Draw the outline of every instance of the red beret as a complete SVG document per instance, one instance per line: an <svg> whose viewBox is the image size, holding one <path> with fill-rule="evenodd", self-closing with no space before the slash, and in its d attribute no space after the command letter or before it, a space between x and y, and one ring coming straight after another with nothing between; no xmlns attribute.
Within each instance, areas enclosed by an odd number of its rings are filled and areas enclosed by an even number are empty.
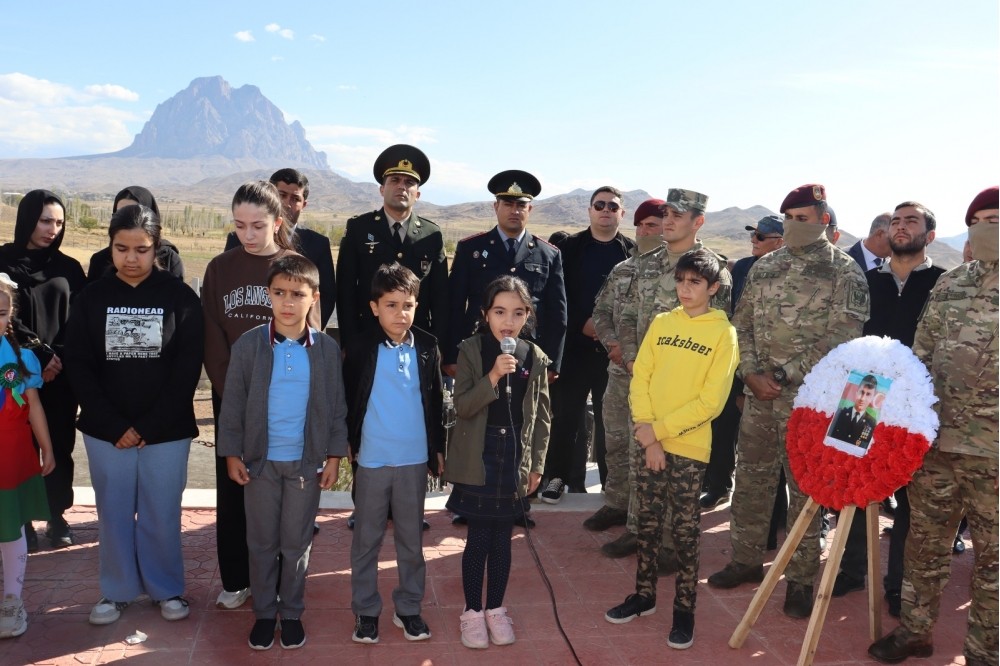
<svg viewBox="0 0 1000 666"><path fill-rule="evenodd" d="M971 218L979 211L987 209L995 209L1000 208L1000 189L996 186L984 190L977 195L970 205L966 214L965 221L967 226L970 226Z"/></svg>
<svg viewBox="0 0 1000 666"><path fill-rule="evenodd" d="M781 205L779 212L783 213L790 208L799 208L813 205L826 200L825 189L823 185L817 184L805 184L793 190L786 196Z"/></svg>
<svg viewBox="0 0 1000 666"><path fill-rule="evenodd" d="M659 199L648 199L640 204L635 211L634 216L634 225L638 226L639 222L651 216L662 218L664 217L662 207L665 202Z"/></svg>

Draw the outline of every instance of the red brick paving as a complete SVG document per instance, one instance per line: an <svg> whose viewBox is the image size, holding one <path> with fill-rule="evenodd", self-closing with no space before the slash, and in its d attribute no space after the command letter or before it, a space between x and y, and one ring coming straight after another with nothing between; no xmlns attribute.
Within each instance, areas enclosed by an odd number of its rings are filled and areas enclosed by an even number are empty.
<svg viewBox="0 0 1000 666"><path fill-rule="evenodd" d="M322 529L314 541L304 617L309 642L300 650L285 651L277 644L268 652L252 652L245 643L253 618L248 605L236 611L217 611L213 602L221 587L215 561L214 510L185 508L183 521L187 592L192 611L189 619L168 624L147 599L128 608L116 624L97 628L86 623L91 606L100 596L97 584L96 516L93 507L76 507L66 515L78 536L79 545L60 551L43 551L30 557L24 596L31 623L25 636L0 642L0 664L102 664L127 659L143 666L190 664L297 663L418 665L573 664L573 659L557 628L548 595L530 553L522 529L515 532L512 574L506 600L518 638L514 645L475 651L464 648L459 641L458 617L462 610L460 561L465 534L441 511L427 512L432 529L425 535L428 581L423 615L434 633L430 642L408 643L391 623L391 590L396 578L391 533L387 536L380 568L380 587L387 606L380 624L381 643L373 646L355 644L349 639L354 625L350 607L349 554L351 535L345 524L346 511L322 510L319 519ZM754 593L750 585L727 591L710 589L703 579L729 561L728 506L703 515L702 553L695 644L685 652L673 652L664 643L671 619L672 577L661 580L659 612L624 625L608 624L602 614L632 591L635 559L611 560L601 557L599 546L621 533L621 527L603 535L587 532L579 525L590 511L554 511L539 507L533 541L556 596L562 625L583 664L795 664L807 623L787 618L779 610L785 587L781 582L743 647L735 651L726 644ZM815 664L867 664L866 595L854 593L831 603ZM951 582L945 591L935 638L936 654L916 664L961 664L972 559L972 550L954 558ZM123 640L137 629L149 635L147 641L130 647ZM885 631L897 624L882 608ZM889 544L882 539L883 562Z"/></svg>

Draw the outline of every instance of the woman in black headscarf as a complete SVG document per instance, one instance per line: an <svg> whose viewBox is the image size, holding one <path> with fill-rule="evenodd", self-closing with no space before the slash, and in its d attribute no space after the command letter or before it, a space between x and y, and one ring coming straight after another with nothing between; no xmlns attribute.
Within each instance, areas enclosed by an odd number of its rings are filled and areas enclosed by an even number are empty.
<svg viewBox="0 0 1000 666"><path fill-rule="evenodd" d="M44 479L51 516L47 533L53 547L71 546L74 538L62 514L73 505L73 458L77 400L62 370L63 340L72 300L85 284L86 279L80 263L59 250L65 234L65 206L55 194L47 190L33 190L25 195L18 206L13 242L0 246L0 272L6 272L18 286L18 313L13 323L14 333L21 346L32 350L40 362L44 384L39 393L50 432L56 469ZM29 550L37 550L37 537L31 525L25 525Z"/></svg>
<svg viewBox="0 0 1000 666"><path fill-rule="evenodd" d="M156 200L150 191L143 187L134 185L125 188L116 195L113 205L113 213L126 206L140 204L152 209L158 219L162 219ZM161 237L159 246L156 252L157 266L184 281L184 273L183 264L179 256L179 250L171 243ZM87 273L87 281L92 282L106 275L115 273L110 246L93 254L90 260Z"/></svg>

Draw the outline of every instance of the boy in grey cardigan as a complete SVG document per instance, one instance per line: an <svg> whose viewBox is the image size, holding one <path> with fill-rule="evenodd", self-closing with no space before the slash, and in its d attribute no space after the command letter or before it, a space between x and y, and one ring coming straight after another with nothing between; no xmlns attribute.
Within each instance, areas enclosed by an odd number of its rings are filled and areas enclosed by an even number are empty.
<svg viewBox="0 0 1000 666"><path fill-rule="evenodd" d="M319 296L317 268L299 255L287 255L275 261L268 275L268 291L274 316L270 323L247 331L232 347L219 423L217 455L225 457L230 478L245 487L251 589L256 620L248 641L252 649L265 650L272 646L280 615L281 646L290 650L306 643L301 617L309 550L321 489L329 489L337 479L340 458L348 452L345 402L340 348L333 339L308 327L305 318Z"/></svg>

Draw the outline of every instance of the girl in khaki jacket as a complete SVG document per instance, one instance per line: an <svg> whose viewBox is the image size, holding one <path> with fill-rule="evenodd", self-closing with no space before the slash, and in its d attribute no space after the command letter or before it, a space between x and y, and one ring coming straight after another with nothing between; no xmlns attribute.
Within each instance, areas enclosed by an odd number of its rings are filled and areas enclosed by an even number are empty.
<svg viewBox="0 0 1000 666"><path fill-rule="evenodd" d="M446 508L467 519L469 528L462 564L465 611L460 617L463 645L472 648L487 648L490 642L501 646L515 641L511 620L502 604L511 567L511 540L514 518L524 512L524 497L536 489L542 476L549 434L550 416L547 371L549 360L538 346L517 337L534 316L530 295L524 282L513 276L500 276L487 287L483 303L487 304L477 333L460 344L455 390L455 404L458 420L446 457L445 479L455 485ZM517 342L512 354L501 352L501 341L507 338ZM483 573L488 573L485 612L482 603Z"/></svg>

